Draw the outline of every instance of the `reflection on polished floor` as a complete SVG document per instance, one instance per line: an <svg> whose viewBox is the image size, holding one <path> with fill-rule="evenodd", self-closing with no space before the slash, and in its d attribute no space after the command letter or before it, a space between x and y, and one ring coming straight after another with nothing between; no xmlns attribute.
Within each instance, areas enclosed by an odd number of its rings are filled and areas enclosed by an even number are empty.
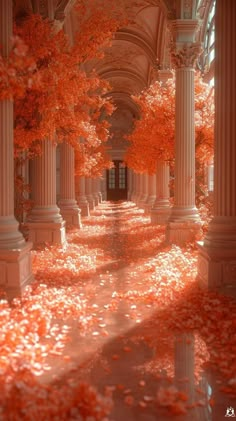
<svg viewBox="0 0 236 421"><path fill-rule="evenodd" d="M150 225L150 219L131 202L104 202L97 207L90 218L84 219L82 230L70 229L68 251L53 248L34 252L34 267L36 282L29 296L25 299L23 309L16 304L4 322L6 308L2 310L3 330L5 326L9 344L2 343L2 356L14 363L15 374L11 377L8 366L7 387L14 386L15 411L21 415L20 408L29 399L33 400L35 408L40 412L39 421L57 419L51 415L56 401L59 408L65 400L60 420L85 420L73 414L75 403L70 392L79 382L91 384L102 395L113 401L113 406L108 416L87 419L118 421L161 421L175 419L182 421L219 421L233 416L236 411L235 391L236 371L235 351L236 347L235 329L236 305L232 299L200 290L195 280L197 251L192 245L185 249L165 244L164 227ZM23 325L19 315L23 311L29 321L28 334L18 334ZM35 340L35 329L40 317L42 322L47 319L48 327L41 323ZM17 346L9 335L9 330L18 332ZM24 399L18 397L24 383ZM29 377L29 371L35 373L35 378ZM6 376L1 375L1 381L6 383ZM36 397L29 390L38 390ZM16 419L2 416L1 420ZM50 408L50 412L44 412L46 407ZM42 391L39 386L48 387ZM91 398L86 405L92 405ZM24 411L29 411L29 403ZM17 419L29 419L22 416ZM37 319L33 319L35 311Z"/></svg>

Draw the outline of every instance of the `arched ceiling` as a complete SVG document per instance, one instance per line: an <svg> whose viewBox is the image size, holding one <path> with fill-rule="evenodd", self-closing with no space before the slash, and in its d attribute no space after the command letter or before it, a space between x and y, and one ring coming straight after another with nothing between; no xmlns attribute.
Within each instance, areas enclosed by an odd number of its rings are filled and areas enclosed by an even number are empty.
<svg viewBox="0 0 236 421"><path fill-rule="evenodd" d="M98 74L109 82L111 86L111 90L108 95L111 96L116 107L116 110L110 120L112 137L111 142L113 149L121 149L126 147L127 143L124 139L125 134L130 131L133 126L133 120L138 117L138 110L132 99L132 95L138 95L145 88L149 85L153 74L153 69L158 67L165 57L164 53L167 27L166 11L158 0L155 3L139 8L136 13L135 21L130 25L117 31L113 40L111 47L105 50L103 59L93 61L86 65L87 70L95 69Z"/></svg>
<svg viewBox="0 0 236 421"><path fill-rule="evenodd" d="M150 73L152 68L157 66L163 60L164 51L166 24L166 18L161 6L146 6L137 11L135 22L131 25L118 31L115 35L112 45L109 49L105 50L104 58L102 60L90 62L87 68L95 68L98 74L109 81L113 90L117 92L117 86L119 86L119 90L130 95L139 93L149 84L150 78Z"/></svg>

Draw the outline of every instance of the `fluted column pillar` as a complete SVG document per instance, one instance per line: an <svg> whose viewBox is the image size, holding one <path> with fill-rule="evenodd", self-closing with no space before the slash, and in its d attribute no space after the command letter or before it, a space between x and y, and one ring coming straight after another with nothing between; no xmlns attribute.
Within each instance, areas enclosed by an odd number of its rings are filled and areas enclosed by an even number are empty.
<svg viewBox="0 0 236 421"><path fill-rule="evenodd" d="M200 244L200 250L198 266L198 275L202 284L212 288L216 287L224 292L235 295L236 289L236 141L236 125L235 121L236 109L236 81L235 77L236 67L236 53L235 49L236 31L235 23L236 13L236 3L232 0L220 0L216 2L215 21L215 29L216 33L215 44L216 53L215 62L215 130L214 153L214 215L212 220L209 225L209 229L203 243Z"/></svg>
<svg viewBox="0 0 236 421"><path fill-rule="evenodd" d="M133 170L132 173L132 183L133 187L131 197L131 199L134 203L136 199L137 189L137 175Z"/></svg>
<svg viewBox="0 0 236 421"><path fill-rule="evenodd" d="M103 170L103 172L101 180L101 189L102 197L102 201L105 201L107 196L106 191L106 170Z"/></svg>
<svg viewBox="0 0 236 421"><path fill-rule="evenodd" d="M173 22L173 30L176 41L175 45L172 49L172 60L176 70L176 109L175 132L175 180L174 205L171 211L166 233L167 240L171 243L181 244L194 240L199 233L201 227L200 218L195 203L195 137L194 114L194 76L195 72L194 68L195 62L201 50L199 44L194 43L195 35L198 25L198 20L178 20Z"/></svg>
<svg viewBox="0 0 236 421"><path fill-rule="evenodd" d="M87 200L89 204L89 209L90 211L94 210L95 206L95 203L92 191L92 179L87 177L85 179L85 191Z"/></svg>
<svg viewBox="0 0 236 421"><path fill-rule="evenodd" d="M133 190L133 171L129 168L127 168L128 176L128 196L127 198L129 202L131 199L132 194Z"/></svg>
<svg viewBox="0 0 236 421"><path fill-rule="evenodd" d="M135 200L136 205L139 206L139 201L142 195L143 187L143 183L142 174L138 173L140 174L137 174L137 194Z"/></svg>
<svg viewBox="0 0 236 421"><path fill-rule="evenodd" d="M145 199L146 199L145 184L145 174L143 173L141 174L140 175L140 194L137 200L137 205L142 208L144 198Z"/></svg>
<svg viewBox="0 0 236 421"><path fill-rule="evenodd" d="M77 176L76 179L76 183L78 184L77 191L78 192L76 198L78 205L81 210L81 215L82 217L86 217L90 216L89 208L89 204L86 197L85 190L85 177L79 176Z"/></svg>
<svg viewBox="0 0 236 421"><path fill-rule="evenodd" d="M140 198L139 202L139 206L143 209L145 209L145 205L147 201L148 197L148 175L149 174L146 173L142 174L143 182L142 180L143 187L142 196Z"/></svg>
<svg viewBox="0 0 236 421"><path fill-rule="evenodd" d="M171 208L170 201L170 188L169 190L170 174L169 163L166 161L157 161L156 182L156 199L151 210L151 222L155 224L165 225L167 222L170 215Z"/></svg>
<svg viewBox="0 0 236 421"><path fill-rule="evenodd" d="M141 197L142 199L143 193L143 174L138 174L138 194L136 198L136 204L139 208L139 204Z"/></svg>
<svg viewBox="0 0 236 421"><path fill-rule="evenodd" d="M24 237L19 231L19 225L14 216L14 157L13 134L13 127L14 123L13 116L13 101L7 99L0 102L0 287L5 289L10 299L19 294L24 288L28 284L33 280L30 251L32 246L32 243L26 243ZM8 57L10 51L12 31L12 0L0 0L0 37L1 53L4 57Z"/></svg>
<svg viewBox="0 0 236 421"><path fill-rule="evenodd" d="M101 177L99 177L96 179L97 185L97 192L98 196L99 204L102 203L102 199L101 184Z"/></svg>
<svg viewBox="0 0 236 421"><path fill-rule="evenodd" d="M34 243L56 243L63 244L66 242L65 229L65 222L62 217L59 209L56 203L56 145L53 141L45 139L42 143L42 155L35 158L33 162L34 173L33 177L34 181L33 189L34 206L27 220L27 224L29 229L29 239Z"/></svg>
<svg viewBox="0 0 236 421"><path fill-rule="evenodd" d="M79 208L75 199L75 190L74 159L74 150L72 146L65 142L60 145L60 198L59 202L60 212L63 218L67 224L76 226L81 228L81 211Z"/></svg>
<svg viewBox="0 0 236 421"><path fill-rule="evenodd" d="M98 206L99 204L99 199L97 187L97 179L93 178L91 181L92 187L92 195L94 199L95 206Z"/></svg>
<svg viewBox="0 0 236 421"><path fill-rule="evenodd" d="M135 175L136 177L136 175L133 170L131 170L132 178L132 188L130 198L131 201L134 201L135 194L136 188L136 184L135 186L136 180Z"/></svg>
<svg viewBox="0 0 236 421"><path fill-rule="evenodd" d="M146 213L150 213L151 211L151 209L155 201L156 197L156 174L154 175L148 175L148 196L147 201L145 205L145 211Z"/></svg>

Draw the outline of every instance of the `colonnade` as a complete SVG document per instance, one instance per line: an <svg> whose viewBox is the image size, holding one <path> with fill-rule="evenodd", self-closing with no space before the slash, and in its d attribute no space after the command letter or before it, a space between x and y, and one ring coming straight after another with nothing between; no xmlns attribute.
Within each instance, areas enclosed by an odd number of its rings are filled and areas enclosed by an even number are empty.
<svg viewBox="0 0 236 421"><path fill-rule="evenodd" d="M199 248L198 265L198 280L201 285L208 288L216 288L224 293L235 296L236 290L236 150L235 142L236 134L235 116L236 112L236 52L234 46L236 35L235 21L236 13L236 2L232 0L222 1L218 0L216 4L215 19L215 128L214 151L214 189L213 193L214 215L209 225L209 229L203 241L197 243ZM173 43L172 48L172 61L176 71L176 115L175 146L175 181L173 203L171 208L169 198L169 171L166 163L157 162L156 193L156 198L151 210L152 223L166 223L166 238L167 242L181 245L192 240L196 240L201 231L201 221L195 203L195 163L194 118L194 70L196 60L201 51L200 45L194 41L199 23L196 19L179 19L172 22ZM138 206L143 193L143 174L133 174L133 190L129 196Z"/></svg>

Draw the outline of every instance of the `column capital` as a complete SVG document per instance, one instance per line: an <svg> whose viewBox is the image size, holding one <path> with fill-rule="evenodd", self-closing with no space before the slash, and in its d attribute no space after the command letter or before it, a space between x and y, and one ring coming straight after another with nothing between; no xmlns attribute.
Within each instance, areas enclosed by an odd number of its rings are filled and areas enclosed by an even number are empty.
<svg viewBox="0 0 236 421"><path fill-rule="evenodd" d="M172 63L175 68L175 69L186 68L194 68L195 63L198 57L202 50L202 46L201 43L197 42L195 43L180 45L172 43L170 47L170 52Z"/></svg>
<svg viewBox="0 0 236 421"><path fill-rule="evenodd" d="M195 41L195 37L197 33L200 28L200 21L197 19L178 19L174 20L171 20L169 24L170 31L173 38L174 42L179 43L191 43Z"/></svg>

